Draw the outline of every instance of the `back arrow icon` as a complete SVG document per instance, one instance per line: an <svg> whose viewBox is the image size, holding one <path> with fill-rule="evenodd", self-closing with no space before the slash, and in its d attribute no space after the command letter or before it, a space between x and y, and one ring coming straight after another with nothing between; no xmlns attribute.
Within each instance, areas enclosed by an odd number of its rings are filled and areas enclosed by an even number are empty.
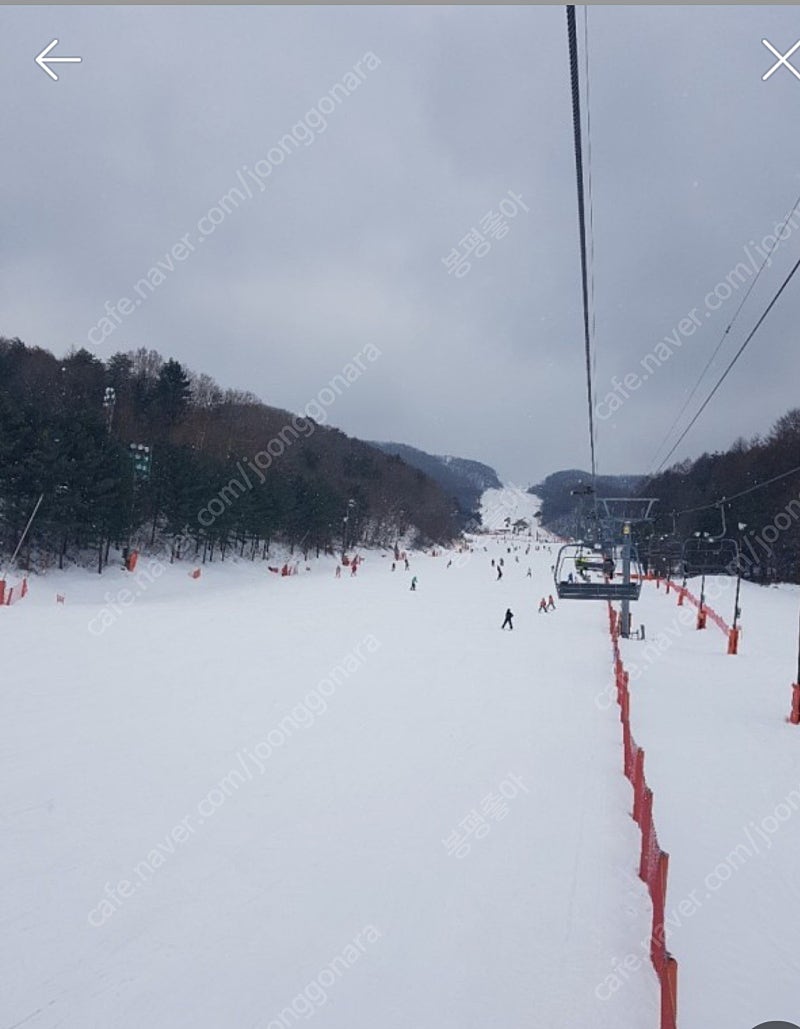
<svg viewBox="0 0 800 1029"><path fill-rule="evenodd" d="M82 57L47 57L50 52L58 43L58 39L54 39L35 59L36 64L44 70L54 81L58 81L58 77L55 73L48 65L51 63L81 63Z"/></svg>

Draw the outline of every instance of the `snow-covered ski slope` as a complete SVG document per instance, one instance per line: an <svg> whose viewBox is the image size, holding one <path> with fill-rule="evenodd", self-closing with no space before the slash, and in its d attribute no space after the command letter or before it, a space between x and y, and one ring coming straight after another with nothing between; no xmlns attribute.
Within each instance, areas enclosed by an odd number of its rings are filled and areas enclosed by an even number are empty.
<svg viewBox="0 0 800 1029"><path fill-rule="evenodd" d="M484 492L481 499L480 511L483 527L487 532L500 531L506 529L506 519L510 519L510 526L519 519L527 521L536 530L537 524L534 518L541 508L541 500L536 496L528 493L516 486L507 486L502 489L489 489Z"/></svg>
<svg viewBox="0 0 800 1029"><path fill-rule="evenodd" d="M727 636L709 620L704 631L696 631L696 608L676 606L677 596L646 582L640 602L632 607L635 623L644 622L649 643L621 641L622 655L630 673L631 723L637 742L646 750L646 775L655 797L654 816L661 846L671 853L666 912L668 947L679 960L678 1023L681 1029L730 1026L750 1028L770 1019L800 1022L800 728L787 723L797 657L800 590L792 585L768 588L742 583L741 601L743 632L737 656L727 656ZM707 579L708 603L728 622L732 621L735 579ZM698 578L688 584L699 595Z"/></svg>
<svg viewBox="0 0 800 1029"><path fill-rule="evenodd" d="M136 581L123 572L37 577L25 602L0 612L4 637L2 814L3 1026L150 1029L287 1026L315 1015L315 1024L343 1029L451 1029L546 1026L624 1028L656 1025L656 982L648 969L613 1006L594 993L615 955L622 955L648 932L643 886L630 882L638 843L627 785L619 769L619 722L591 702L610 662L605 613L592 606L537 616L538 598L551 592L550 553L478 538L473 554L411 555L411 571L391 571L391 554L369 553L355 578L335 579L332 560L284 580L262 565L207 565L198 581L173 566L123 604L117 593ZM507 606L517 615L513 633L499 630ZM503 556L506 575L498 582L490 559Z"/></svg>
<svg viewBox="0 0 800 1029"><path fill-rule="evenodd" d="M550 1029L657 1029L658 987L645 951L652 917L646 890L637 877L640 834L630 816L631 790L621 771L621 724L608 690L611 655L604 603L562 603L554 614L537 615L538 600L552 592L553 551L489 535L474 538L472 553L411 554L411 569L391 571L391 553L369 552L356 577L335 578L332 558L283 579L260 562L213 564L192 580L186 566L157 566L143 558L136 575L73 573L33 578L27 599L0 612L3 649L0 867L2 871L2 1027L150 1029L283 1029L310 1020L329 1029ZM653 638L661 629L672 642L647 661L642 644L622 643L632 680L632 728L646 756L661 844L671 853L667 917L682 919L668 942L679 963L680 1029L746 1025L800 1014L797 935L800 812L769 833L762 822L800 786L800 729L786 725L799 591L745 589L742 654L727 658L720 630L667 632L678 609L648 584L634 612ZM537 500L509 489L484 498L486 524L532 517ZM762 848L718 886L703 880L732 855L750 821L763 829ZM499 630L507 606L516 614L513 633ZM699 904L689 916L677 908L695 890ZM630 954L637 970L611 978ZM490 560L503 557L505 575L498 581Z"/></svg>

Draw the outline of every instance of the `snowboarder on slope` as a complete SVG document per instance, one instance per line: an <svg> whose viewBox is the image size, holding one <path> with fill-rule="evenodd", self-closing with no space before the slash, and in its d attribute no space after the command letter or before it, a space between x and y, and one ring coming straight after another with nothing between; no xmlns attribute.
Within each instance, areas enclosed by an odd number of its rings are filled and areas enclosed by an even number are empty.
<svg viewBox="0 0 800 1029"><path fill-rule="evenodd" d="M506 611L504 620L501 627L503 630L507 627L511 630L513 630L513 614L510 608Z"/></svg>
<svg viewBox="0 0 800 1029"><path fill-rule="evenodd" d="M497 581L499 581L502 577L502 570L498 565L497 570Z"/></svg>

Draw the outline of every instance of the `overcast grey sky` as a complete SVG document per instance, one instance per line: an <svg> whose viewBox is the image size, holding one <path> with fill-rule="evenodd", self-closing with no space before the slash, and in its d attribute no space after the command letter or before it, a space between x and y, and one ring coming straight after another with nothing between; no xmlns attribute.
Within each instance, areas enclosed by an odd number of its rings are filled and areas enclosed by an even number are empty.
<svg viewBox="0 0 800 1029"><path fill-rule="evenodd" d="M0 333L61 353L85 345L104 359L117 350L152 347L229 386L250 389L268 403L298 412L367 344L383 353L329 409L329 423L361 438L393 440L488 462L507 480L527 484L558 468L588 465L574 166L564 7L65 7L2 8L3 223ZM800 81L782 66L766 83L760 78L774 62L761 37L785 53L800 36L799 7L590 7L588 19L595 244L596 386L599 402L655 345L694 313L695 327L675 352L614 411L598 409L598 467L603 472L643 471L748 286L744 273L718 311L703 300L772 230L800 195ZM692 456L766 430L779 414L798 403L800 281L794 282L676 457ZM462 277L449 274L442 261L511 190L527 205ZM800 253L800 219L749 300L719 359L722 368ZM105 339L99 330L106 302L139 297L133 288L160 259L174 268ZM53 56L81 55L82 65L53 65L60 79L53 83L32 59L55 37ZM245 199L205 235L198 223L235 187ZM351 73L321 131L319 101ZM303 120L302 142L279 157L273 148ZM183 236L194 247L164 261ZM368 52L381 62L370 71L362 61ZM261 161L262 179L247 175Z"/></svg>

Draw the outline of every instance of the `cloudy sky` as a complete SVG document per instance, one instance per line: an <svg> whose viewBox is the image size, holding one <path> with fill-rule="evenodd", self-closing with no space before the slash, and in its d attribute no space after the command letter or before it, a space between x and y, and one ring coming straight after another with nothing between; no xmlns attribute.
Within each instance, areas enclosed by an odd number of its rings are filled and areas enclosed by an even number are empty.
<svg viewBox="0 0 800 1029"><path fill-rule="evenodd" d="M574 166L564 7L66 7L2 8L3 203L0 333L61 353L84 345L104 359L117 350L151 347L279 407L299 412L362 349L372 343L382 354L329 408L329 422L361 438L393 440L487 461L507 480L527 485L557 468L588 465ZM644 471L751 282L737 264L759 264L757 249L800 195L800 81L782 66L766 83L760 78L774 62L762 37L784 54L800 36L795 7L624 7L588 9L599 471ZM766 430L786 408L797 405L799 275L675 457L694 456ZM716 366L720 371L800 253L800 216L732 328ZM676 331L681 345L624 400L602 404L616 377L643 373L642 358ZM442 258L467 246L474 227L490 245L461 275L449 274ZM53 56L81 55L82 65L53 65L60 81L53 82L32 60L55 37ZM502 238L492 238L480 224L487 213L514 207L509 191L522 199ZM107 300L116 305L117 321L104 322Z"/></svg>

